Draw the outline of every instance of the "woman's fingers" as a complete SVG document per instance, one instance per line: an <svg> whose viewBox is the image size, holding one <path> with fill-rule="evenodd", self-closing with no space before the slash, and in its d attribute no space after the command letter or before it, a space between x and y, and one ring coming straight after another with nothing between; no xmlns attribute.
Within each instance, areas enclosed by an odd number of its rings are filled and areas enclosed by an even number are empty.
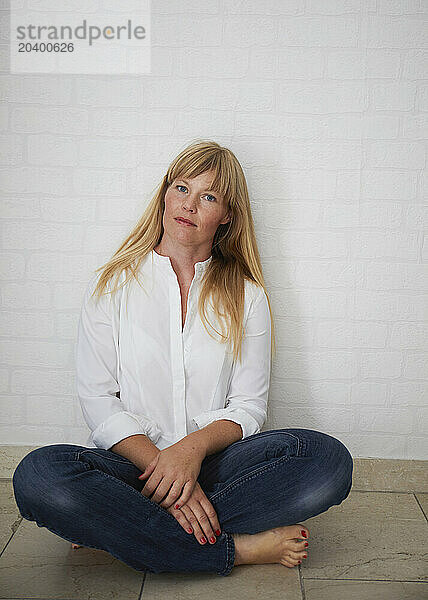
<svg viewBox="0 0 428 600"><path fill-rule="evenodd" d="M216 536L209 518L205 511L199 502L195 501L189 501L181 510L185 513L188 520L193 528L195 537L201 545L205 545L207 542L213 544L216 540ZM205 538L205 541L202 541L201 538Z"/></svg>
<svg viewBox="0 0 428 600"><path fill-rule="evenodd" d="M191 497L193 492L196 481L187 481L179 492L177 496L173 496L173 500L171 504L175 505L178 505L180 509L184 504L186 504Z"/></svg>
<svg viewBox="0 0 428 600"><path fill-rule="evenodd" d="M184 486L176 481L169 488L167 480L163 479L159 481L151 499L168 510L180 524L187 533L190 526L199 544L204 545L208 543L212 544L216 542L216 531L220 530L220 526L218 518L214 508L197 482L188 481ZM144 495L149 496L150 494L150 484ZM178 503L179 509L174 508ZM165 500L162 499L166 496Z"/></svg>
<svg viewBox="0 0 428 600"><path fill-rule="evenodd" d="M169 481L164 478L159 485L151 499L153 500L161 506L165 508L168 508L174 504L174 499L180 495L181 488L182 484L178 481Z"/></svg>
<svg viewBox="0 0 428 600"><path fill-rule="evenodd" d="M141 490L141 494L149 498L152 494L156 492L158 487L163 479L162 476L152 474L147 480Z"/></svg>
<svg viewBox="0 0 428 600"><path fill-rule="evenodd" d="M193 528L191 524L186 517L183 511L179 509L174 509L173 505L172 507L168 508L167 511L171 513L178 522L188 534L192 534L193 532Z"/></svg>
<svg viewBox="0 0 428 600"><path fill-rule="evenodd" d="M189 533L188 528L191 527L194 535L200 545L213 544L216 540L216 531L220 531L220 526L217 515L214 508L203 492L197 499L193 496L197 494L192 493L192 496L187 503L179 509L175 509L173 505L167 509L176 519L187 533ZM201 541L201 538L205 538L205 541Z"/></svg>
<svg viewBox="0 0 428 600"><path fill-rule="evenodd" d="M201 538L205 537L206 540L208 540L207 535L203 530L196 514L201 512L196 507L197 502L193 501L189 501L184 507L180 509L185 515L193 530L193 534L200 545L204 545L207 543L201 541Z"/></svg>
<svg viewBox="0 0 428 600"><path fill-rule="evenodd" d="M142 491L143 495L149 498L158 504L160 504L163 499L168 493L170 489L173 482L169 481L164 478L160 478L157 482L153 479L153 483L147 482Z"/></svg>
<svg viewBox="0 0 428 600"><path fill-rule="evenodd" d="M177 480L173 484L170 489L167 495L163 501L158 504L166 509L173 507L174 509L177 504L181 507L191 496L194 483L190 481L185 483L183 487L183 483Z"/></svg>
<svg viewBox="0 0 428 600"><path fill-rule="evenodd" d="M213 506L207 497L204 495L199 501L202 508L207 516L214 531L220 531L220 525L217 514Z"/></svg>
<svg viewBox="0 0 428 600"><path fill-rule="evenodd" d="M173 482L165 478L161 478L156 485L156 480L153 480L153 483L148 481L140 492L164 508L169 508L178 504L180 507L188 501L192 494L195 483L195 481L188 481L183 485L182 481L177 480Z"/></svg>

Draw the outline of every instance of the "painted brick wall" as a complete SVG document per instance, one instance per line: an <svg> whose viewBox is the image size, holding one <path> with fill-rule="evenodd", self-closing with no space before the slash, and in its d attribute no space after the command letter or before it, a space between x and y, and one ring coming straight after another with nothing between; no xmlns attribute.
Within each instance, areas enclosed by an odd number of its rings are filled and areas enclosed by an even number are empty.
<svg viewBox="0 0 428 600"><path fill-rule="evenodd" d="M158 0L152 3L152 73L139 76L8 74L7 4L1 1L0 124L0 170L2 201L0 436L2 444L84 443L87 433L75 392L74 346L82 294L93 270L110 257L144 209L170 160L192 140L207 137L230 147L240 159L247 176L261 255L275 315L278 349L273 366L268 420L263 428L299 427L321 430L342 440L356 457L427 459L427 262L428 258L426 144L428 102L426 1L288 0Z"/></svg>

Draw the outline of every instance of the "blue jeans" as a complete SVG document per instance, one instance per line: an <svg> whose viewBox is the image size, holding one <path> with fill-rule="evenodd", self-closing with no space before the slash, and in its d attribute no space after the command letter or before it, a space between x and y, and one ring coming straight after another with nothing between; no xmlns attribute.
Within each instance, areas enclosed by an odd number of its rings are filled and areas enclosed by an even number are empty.
<svg viewBox="0 0 428 600"><path fill-rule="evenodd" d="M21 516L71 542L105 551L138 571L146 570L153 573L204 571L226 576L232 571L235 558L235 548L232 533L254 534L271 528L295 524L324 512L333 505L339 505L349 494L352 483L353 460L347 448L336 438L311 429L276 429L258 433L233 443L218 453L206 456L202 463L198 481L216 511L222 531L214 544L201 545L193 534L189 534L167 510L140 493L146 481L137 479L142 471L127 459L109 450L70 444L54 444L34 449L20 461L13 474L13 490Z"/></svg>

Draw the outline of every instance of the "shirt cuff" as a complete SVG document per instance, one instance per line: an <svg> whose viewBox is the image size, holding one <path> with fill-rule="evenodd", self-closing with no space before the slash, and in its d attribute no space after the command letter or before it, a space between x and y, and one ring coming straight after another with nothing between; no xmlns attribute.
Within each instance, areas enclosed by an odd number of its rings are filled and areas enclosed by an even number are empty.
<svg viewBox="0 0 428 600"><path fill-rule="evenodd" d="M246 411L239 408L227 407L227 408L204 412L192 419L193 421L200 429L217 420L225 419L230 420L240 425L242 429L243 435L241 439L243 439L249 436L260 432L259 423Z"/></svg>
<svg viewBox="0 0 428 600"><path fill-rule="evenodd" d="M161 435L161 431L155 422L141 415L134 414L126 411L122 411L112 415L102 423L92 432L91 439L96 447L104 449L108 449L123 439L132 435L139 434L145 434L155 445Z"/></svg>

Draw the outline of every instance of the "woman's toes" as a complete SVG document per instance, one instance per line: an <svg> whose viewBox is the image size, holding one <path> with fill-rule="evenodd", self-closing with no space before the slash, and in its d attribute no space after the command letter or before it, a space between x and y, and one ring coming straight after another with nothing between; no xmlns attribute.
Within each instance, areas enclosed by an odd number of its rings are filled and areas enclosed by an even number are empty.
<svg viewBox="0 0 428 600"><path fill-rule="evenodd" d="M291 568L295 567L298 563L292 562L291 561L284 558L280 561L283 566L287 566L287 567Z"/></svg>
<svg viewBox="0 0 428 600"><path fill-rule="evenodd" d="M302 550L306 550L309 546L309 542L304 539L295 539L293 540L294 544L292 546L293 551L298 552Z"/></svg>
<svg viewBox="0 0 428 600"><path fill-rule="evenodd" d="M308 539L309 537L309 531L304 525L298 524L294 527L296 527L296 537L299 539Z"/></svg>
<svg viewBox="0 0 428 600"><path fill-rule="evenodd" d="M301 561L303 562L305 560L304 558L305 554L307 556L308 554L306 550L302 551L298 551L296 552L290 551L286 558L289 560L296 562Z"/></svg>

